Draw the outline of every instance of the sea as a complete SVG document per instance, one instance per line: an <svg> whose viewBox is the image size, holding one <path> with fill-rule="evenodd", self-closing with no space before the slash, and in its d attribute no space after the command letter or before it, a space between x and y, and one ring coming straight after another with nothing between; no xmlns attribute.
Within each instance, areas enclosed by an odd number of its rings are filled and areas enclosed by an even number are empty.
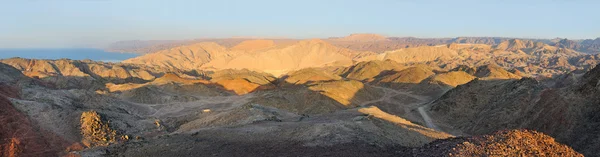
<svg viewBox="0 0 600 157"><path fill-rule="evenodd" d="M132 53L112 52L108 52L101 49L85 48L50 48L44 49L40 48L30 49L20 49L0 49L0 59L4 59L16 57L32 59L61 59L65 58L75 60L81 60L88 59L97 61L110 62L120 62L120 61L139 56L139 54Z"/></svg>

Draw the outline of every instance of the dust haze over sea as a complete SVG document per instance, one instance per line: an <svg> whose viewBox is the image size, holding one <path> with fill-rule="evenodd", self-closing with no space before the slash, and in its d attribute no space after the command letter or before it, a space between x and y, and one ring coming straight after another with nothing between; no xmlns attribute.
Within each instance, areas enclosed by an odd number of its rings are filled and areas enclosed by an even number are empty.
<svg viewBox="0 0 600 157"><path fill-rule="evenodd" d="M132 53L108 52L101 49L85 48L28 48L26 49L0 49L0 59L4 59L16 57L32 59L60 59L65 58L75 60L81 60L88 59L97 61L110 62L120 62L120 61L139 56L138 54Z"/></svg>

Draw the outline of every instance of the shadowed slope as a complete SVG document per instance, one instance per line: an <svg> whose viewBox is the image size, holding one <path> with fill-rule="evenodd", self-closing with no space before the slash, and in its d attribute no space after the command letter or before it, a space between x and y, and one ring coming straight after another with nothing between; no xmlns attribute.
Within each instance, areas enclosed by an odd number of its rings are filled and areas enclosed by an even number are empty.
<svg viewBox="0 0 600 157"><path fill-rule="evenodd" d="M575 78L577 81L559 89L545 88L541 83L529 78L524 78L520 80L476 80L460 86L448 92L444 96L433 103L432 108L434 118L445 124L450 124L446 127L454 128L469 134L486 134L500 129L523 128L532 129L546 133L554 137L559 141L568 144L578 151L588 156L598 156L597 148L600 144L598 135L600 128L597 113L600 109L598 96L598 81L600 77L600 68L596 67L579 78Z"/></svg>
<svg viewBox="0 0 600 157"><path fill-rule="evenodd" d="M21 96L21 90L16 86L12 85L18 81L26 81L26 77L17 70L5 64L0 63L0 156L5 157L32 156L57 156L64 154L68 146L75 142L70 142L50 132L39 127L36 123L31 121L27 114L25 114L17 109L13 104L10 99L19 99Z"/></svg>
<svg viewBox="0 0 600 157"><path fill-rule="evenodd" d="M31 156L56 156L60 153L63 153L69 144L63 139L45 130L39 130L39 128L34 126L27 116L15 109L10 101L4 96L0 95L0 119L0 145L0 155L4 157Z"/></svg>
<svg viewBox="0 0 600 157"><path fill-rule="evenodd" d="M477 79L466 84L458 86L446 93L432 104L431 110L433 114L433 118L448 124L455 129L460 130L467 134L474 134L476 135L490 133L497 130L508 128L517 128L523 120L519 118L527 115L522 113L534 112L536 110L529 107L529 104L534 103L537 99L539 93L543 90L543 86L535 80L529 78L525 78L520 80L494 80L486 81Z"/></svg>

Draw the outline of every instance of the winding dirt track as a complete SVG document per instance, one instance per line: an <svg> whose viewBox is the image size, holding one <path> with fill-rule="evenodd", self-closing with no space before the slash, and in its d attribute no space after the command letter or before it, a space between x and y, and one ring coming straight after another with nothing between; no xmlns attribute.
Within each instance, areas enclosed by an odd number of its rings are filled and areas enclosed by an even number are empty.
<svg viewBox="0 0 600 157"><path fill-rule="evenodd" d="M190 108L207 108L213 110L225 110L242 105L254 96L252 93L240 96L222 96L206 97L200 100L196 101L181 103L159 104L146 104L152 107L153 114L147 115L149 117L165 117L180 116L187 113L183 111L194 111ZM378 99L363 102L358 105L366 107L371 104L382 102L403 106L406 113L409 113L418 106L418 113L425 123L426 127L428 127L440 131L442 130L434 124L431 118L425 110L431 102L430 98L426 96L416 95L409 92L401 91L379 86L369 86L375 88L380 89L385 93L382 97ZM402 95L413 98L420 101L419 103L407 104L393 100L393 98L400 95ZM230 105L223 105L228 104Z"/></svg>
<svg viewBox="0 0 600 157"><path fill-rule="evenodd" d="M198 108L204 108L212 110L228 110L242 105L249 101L249 99L254 97L254 94L250 93L245 95L237 96L238 95L232 96L218 96L202 97L199 101L184 102L161 104L156 104L148 105L154 107L158 107L158 109L153 109L154 113L147 116L152 117L177 116L181 116L187 114L187 112L194 112L198 110Z"/></svg>
<svg viewBox="0 0 600 157"><path fill-rule="evenodd" d="M442 131L441 129L434 124L431 118L427 113L425 110L425 107L427 107L432 103L427 103L419 107L418 108L419 113L423 119L427 127L431 128L438 131Z"/></svg>
<svg viewBox="0 0 600 157"><path fill-rule="evenodd" d="M408 111L411 109L411 105L407 105L399 104L399 103L392 100L392 98L399 95L403 95L422 101L418 107L418 111L420 115L424 121L427 127L431 128L438 131L442 131L439 127L434 124L433 121L426 111L425 108L429 106L431 103L426 96L415 95L408 92L395 90L390 88L383 87L377 86L371 86L371 87L383 90L385 95L381 97L381 98L361 103L360 106L364 106L378 102L384 102L406 106L404 110Z"/></svg>

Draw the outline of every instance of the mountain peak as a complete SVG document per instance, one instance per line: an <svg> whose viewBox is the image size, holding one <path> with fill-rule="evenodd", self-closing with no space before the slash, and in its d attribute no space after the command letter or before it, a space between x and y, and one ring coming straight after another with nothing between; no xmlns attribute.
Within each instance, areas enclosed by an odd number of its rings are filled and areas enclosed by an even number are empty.
<svg viewBox="0 0 600 157"><path fill-rule="evenodd" d="M372 41L383 40L387 39L385 36L377 34L361 33L357 33L355 34L351 34L348 36L341 38L342 40L357 41Z"/></svg>
<svg viewBox="0 0 600 157"><path fill-rule="evenodd" d="M500 44L496 45L496 49L504 50L509 51L515 51L520 50L526 48L530 48L535 47L539 45L539 43L534 43L533 41L529 40L514 39L510 39L502 42Z"/></svg>
<svg viewBox="0 0 600 157"><path fill-rule="evenodd" d="M563 39L562 39L553 45L554 46L561 48L564 48L577 50L581 48L581 45L578 43L572 40L570 40L566 38L565 38Z"/></svg>
<svg viewBox="0 0 600 157"><path fill-rule="evenodd" d="M238 50L251 51L256 50L263 49L275 46L275 42L272 40L266 40L258 39L256 40L247 40L242 42L231 48L233 50Z"/></svg>

